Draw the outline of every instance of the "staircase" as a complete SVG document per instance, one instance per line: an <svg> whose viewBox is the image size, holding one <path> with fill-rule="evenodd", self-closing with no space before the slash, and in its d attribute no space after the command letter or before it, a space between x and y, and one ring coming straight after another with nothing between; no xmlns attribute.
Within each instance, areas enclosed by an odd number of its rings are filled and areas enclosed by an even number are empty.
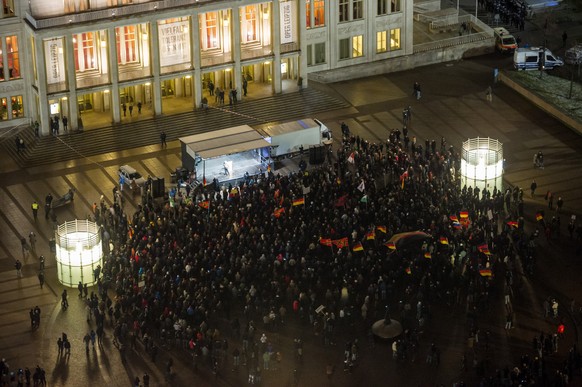
<svg viewBox="0 0 582 387"><path fill-rule="evenodd" d="M169 116L162 116L151 119L86 131L78 133L62 134L57 138L52 136L36 139L31 129L23 130L20 134L27 146L24 152L17 153L15 144L12 138L0 144L0 149L15 160L20 167L31 167L123 150L151 145L159 143L161 130L166 132L168 141L175 140L179 137L246 124L257 125L275 121L279 122L313 116L320 112L350 107L347 102L327 95L319 90L305 89L299 92L270 96L265 98L237 103L232 109L228 106L220 108L211 108L207 111L200 110Z"/></svg>

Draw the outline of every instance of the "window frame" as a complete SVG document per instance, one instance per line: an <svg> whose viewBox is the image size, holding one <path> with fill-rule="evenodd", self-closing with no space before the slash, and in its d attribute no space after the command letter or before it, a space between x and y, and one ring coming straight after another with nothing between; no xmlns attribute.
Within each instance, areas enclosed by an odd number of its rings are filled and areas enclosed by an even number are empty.
<svg viewBox="0 0 582 387"><path fill-rule="evenodd" d="M3 58L7 63L1 62L3 67L8 67L9 80L21 78L21 71L19 51L19 39L17 35L9 35L2 38L5 40L7 54L6 56L2 55L2 60ZM2 73L2 79L4 76Z"/></svg>
<svg viewBox="0 0 582 387"><path fill-rule="evenodd" d="M364 56L364 44L363 35L356 35L351 37L351 54L352 52L351 58L360 58Z"/></svg>
<svg viewBox="0 0 582 387"><path fill-rule="evenodd" d="M349 12L350 8L349 6L350 4L350 0L339 0L338 3L338 19L340 23L345 22L347 22L351 20Z"/></svg>
<svg viewBox="0 0 582 387"><path fill-rule="evenodd" d="M396 51L402 49L401 34L401 28L393 28L395 29L390 29L390 51ZM393 45L392 41L397 41L397 45Z"/></svg>
<svg viewBox="0 0 582 387"><path fill-rule="evenodd" d="M327 0L313 0L312 4L313 4L314 26L314 28L320 27L324 27L325 25L325 21L326 17L325 12L325 1Z"/></svg>
<svg viewBox="0 0 582 387"><path fill-rule="evenodd" d="M343 60L351 59L350 48L351 50L350 41L350 37L346 38L339 39L338 46L339 44L338 53L338 57L340 61ZM342 52L344 52L344 55L342 55ZM347 47L342 47L345 45Z"/></svg>
<svg viewBox="0 0 582 387"><path fill-rule="evenodd" d="M313 45L314 49L314 64L317 65L324 64L327 62L326 57L326 42L318 42L320 43L316 43ZM318 60L319 56L318 54L319 52L323 53L322 58L324 59L321 61ZM320 52L318 49L318 47L323 49Z"/></svg>
<svg viewBox="0 0 582 387"><path fill-rule="evenodd" d="M385 29L381 31L377 31L376 38L376 53L378 54L388 52L388 48L387 39L388 33Z"/></svg>
<svg viewBox="0 0 582 387"><path fill-rule="evenodd" d="M351 20L359 20L363 19L365 14L364 11L364 1L362 0L351 0L352 4L352 11Z"/></svg>

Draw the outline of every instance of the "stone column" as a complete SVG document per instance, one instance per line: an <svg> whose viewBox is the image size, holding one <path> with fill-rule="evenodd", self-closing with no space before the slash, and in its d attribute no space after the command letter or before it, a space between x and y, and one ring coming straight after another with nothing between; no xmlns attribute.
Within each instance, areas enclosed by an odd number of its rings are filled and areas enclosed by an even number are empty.
<svg viewBox="0 0 582 387"><path fill-rule="evenodd" d="M111 88L110 93L111 97L112 115L113 123L119 123L121 120L119 90L119 77L118 56L117 56L115 27L111 27L107 29L108 37L109 70L110 74Z"/></svg>
<svg viewBox="0 0 582 387"><path fill-rule="evenodd" d="M46 59L43 47L44 43L43 39L39 37L35 37L33 50L35 50L35 57L39 59L37 62L38 63L37 68L38 83L39 113L40 135L51 135L51 130L49 120L49 114L47 92Z"/></svg>
<svg viewBox="0 0 582 387"><path fill-rule="evenodd" d="M307 87L308 85L307 51L306 28L306 11L304 2L299 1L295 2L297 7L299 7L297 14L299 15L298 36L300 48L300 54L298 62L299 66L298 77L302 77L302 87ZM330 7L329 3L332 1L326 1L325 4L326 7ZM332 20L330 18L330 14L328 11L328 20ZM333 23L327 23L326 21L326 25L330 25ZM328 44L334 44L330 40Z"/></svg>
<svg viewBox="0 0 582 387"><path fill-rule="evenodd" d="M153 86L153 100L154 116L162 115L162 105L160 73L160 64L159 41L158 27L157 22L153 21L149 23L150 29L150 38L151 62L153 78L152 88Z"/></svg>
<svg viewBox="0 0 582 387"><path fill-rule="evenodd" d="M66 67L67 83L69 90L68 100L69 102L68 130L73 130L78 129L78 108L76 84L76 76L73 39L74 35L67 35L65 38L65 56L67 68Z"/></svg>
<svg viewBox="0 0 582 387"><path fill-rule="evenodd" d="M233 36L232 37L232 42L234 65L233 71L234 80L234 84L233 86L238 90L237 99L240 99L242 95L241 59L241 36L240 13L240 7L236 5L232 8L232 13L231 20ZM226 93L230 93L230 90L227 90ZM259 15L259 17L263 15Z"/></svg>
<svg viewBox="0 0 582 387"><path fill-rule="evenodd" d="M197 13L191 17L191 34L190 38L191 40L192 60L194 71L194 78L193 82L194 88L194 107L200 107L203 96L202 84L201 59L199 22L199 14Z"/></svg>
<svg viewBox="0 0 582 387"><path fill-rule="evenodd" d="M271 36L272 36L271 41L274 56L273 67L273 93L282 93L281 60L281 52L280 19L280 8L279 1L273 1L271 4L271 18L272 16L271 29L272 27Z"/></svg>

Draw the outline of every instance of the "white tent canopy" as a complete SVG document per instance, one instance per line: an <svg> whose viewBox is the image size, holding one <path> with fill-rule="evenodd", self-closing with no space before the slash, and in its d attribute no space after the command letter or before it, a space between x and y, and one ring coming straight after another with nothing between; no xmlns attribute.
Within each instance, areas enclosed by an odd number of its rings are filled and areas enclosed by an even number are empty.
<svg viewBox="0 0 582 387"><path fill-rule="evenodd" d="M179 138L183 148L193 158L197 155L206 160L220 156L234 154L270 146L270 144L254 129L248 125L244 125L235 127L219 130Z"/></svg>

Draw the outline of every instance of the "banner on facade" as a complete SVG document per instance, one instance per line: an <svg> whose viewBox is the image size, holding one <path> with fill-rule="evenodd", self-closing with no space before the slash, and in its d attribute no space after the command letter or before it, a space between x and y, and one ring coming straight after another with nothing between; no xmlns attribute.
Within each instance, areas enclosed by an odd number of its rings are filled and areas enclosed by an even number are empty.
<svg viewBox="0 0 582 387"><path fill-rule="evenodd" d="M45 59L47 78L47 84L55 84L65 82L66 76L65 72L63 44L62 38L58 38L44 41L45 49Z"/></svg>
<svg viewBox="0 0 582 387"><path fill-rule="evenodd" d="M167 66L185 63L189 63L191 60L190 46L189 29L189 22L187 21L174 22L176 23L162 24L158 24L159 36L159 46L160 64L162 67Z"/></svg>
<svg viewBox="0 0 582 387"><path fill-rule="evenodd" d="M295 1L280 2L280 23L281 29L280 33L281 37L281 44L296 42L296 31L295 27L296 21L295 11L296 7L295 5Z"/></svg>

